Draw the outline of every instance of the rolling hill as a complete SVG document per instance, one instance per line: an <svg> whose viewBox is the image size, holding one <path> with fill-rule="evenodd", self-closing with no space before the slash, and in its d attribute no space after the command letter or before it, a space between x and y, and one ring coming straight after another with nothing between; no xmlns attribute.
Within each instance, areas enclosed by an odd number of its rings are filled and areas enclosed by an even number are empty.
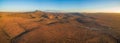
<svg viewBox="0 0 120 43"><path fill-rule="evenodd" d="M119 35L119 24L116 24L120 21L117 17L120 17L120 16L112 16L108 16L109 13L103 14L101 15L96 13L92 14L94 13L62 13L56 12L58 13L48 12L39 11L35 11L33 12L20 12L22 13L18 12L0 12L0 43L120 43L119 40L120 40ZM117 19L118 21L112 21L113 19L114 20ZM111 20L111 21L113 22L111 22L109 21ZM115 17L117 18L113 18ZM95 14L97 15L94 15ZM118 28L115 28L116 27Z"/></svg>

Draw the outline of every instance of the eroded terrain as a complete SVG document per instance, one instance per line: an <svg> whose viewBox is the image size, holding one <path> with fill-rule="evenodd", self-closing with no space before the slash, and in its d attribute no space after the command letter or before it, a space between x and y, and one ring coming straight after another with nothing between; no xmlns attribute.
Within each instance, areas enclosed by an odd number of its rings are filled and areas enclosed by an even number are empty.
<svg viewBox="0 0 120 43"><path fill-rule="evenodd" d="M111 30L113 29L108 25L103 24L97 20L96 19L96 18L89 16L79 13L56 13L48 12L36 11L34 12L29 12L19 13L15 13L5 12L7 13L1 12L0 15L0 43L119 43L119 35L115 35L118 33Z"/></svg>

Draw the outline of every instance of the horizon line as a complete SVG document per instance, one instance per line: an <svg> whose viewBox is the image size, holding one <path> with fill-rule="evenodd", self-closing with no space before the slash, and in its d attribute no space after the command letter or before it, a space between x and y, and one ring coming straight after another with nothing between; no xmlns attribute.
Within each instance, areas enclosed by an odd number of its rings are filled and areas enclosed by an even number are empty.
<svg viewBox="0 0 120 43"><path fill-rule="evenodd" d="M103 12L99 11L95 12L97 11L93 12L91 12L85 11L87 12L83 11L67 11L55 10L33 10L31 11L0 11L0 13L3 12L14 12L12 13L17 12L33 12L37 11L48 12L56 12L60 13L58 12L69 13L120 13L120 12Z"/></svg>

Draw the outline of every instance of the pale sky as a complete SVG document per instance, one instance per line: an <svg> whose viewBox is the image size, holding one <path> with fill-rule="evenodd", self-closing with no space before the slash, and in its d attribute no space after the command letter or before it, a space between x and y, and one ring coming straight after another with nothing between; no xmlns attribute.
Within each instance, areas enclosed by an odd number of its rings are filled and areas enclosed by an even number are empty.
<svg viewBox="0 0 120 43"><path fill-rule="evenodd" d="M120 12L120 0L0 0L0 11L7 11L5 12L10 11L10 12L25 11L32 11L36 10L49 11L47 10L55 11L53 10L57 11L58 9L58 11L73 12Z"/></svg>

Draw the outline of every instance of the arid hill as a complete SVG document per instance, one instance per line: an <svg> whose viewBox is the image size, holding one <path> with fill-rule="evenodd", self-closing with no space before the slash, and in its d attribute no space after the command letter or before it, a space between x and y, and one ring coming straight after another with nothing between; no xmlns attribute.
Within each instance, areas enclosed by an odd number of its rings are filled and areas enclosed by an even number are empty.
<svg viewBox="0 0 120 43"><path fill-rule="evenodd" d="M0 43L120 43L119 40L119 35L115 34L118 32L114 32L113 29L113 28L106 24L105 24L101 22L105 22L101 20L102 21L97 20L98 18L90 16L86 15L88 14L78 13L60 13L56 12L58 13L48 12L36 11L34 12L22 12L24 13L15 12L17 13L13 12L14 13L10 12L1 12L0 15Z"/></svg>

